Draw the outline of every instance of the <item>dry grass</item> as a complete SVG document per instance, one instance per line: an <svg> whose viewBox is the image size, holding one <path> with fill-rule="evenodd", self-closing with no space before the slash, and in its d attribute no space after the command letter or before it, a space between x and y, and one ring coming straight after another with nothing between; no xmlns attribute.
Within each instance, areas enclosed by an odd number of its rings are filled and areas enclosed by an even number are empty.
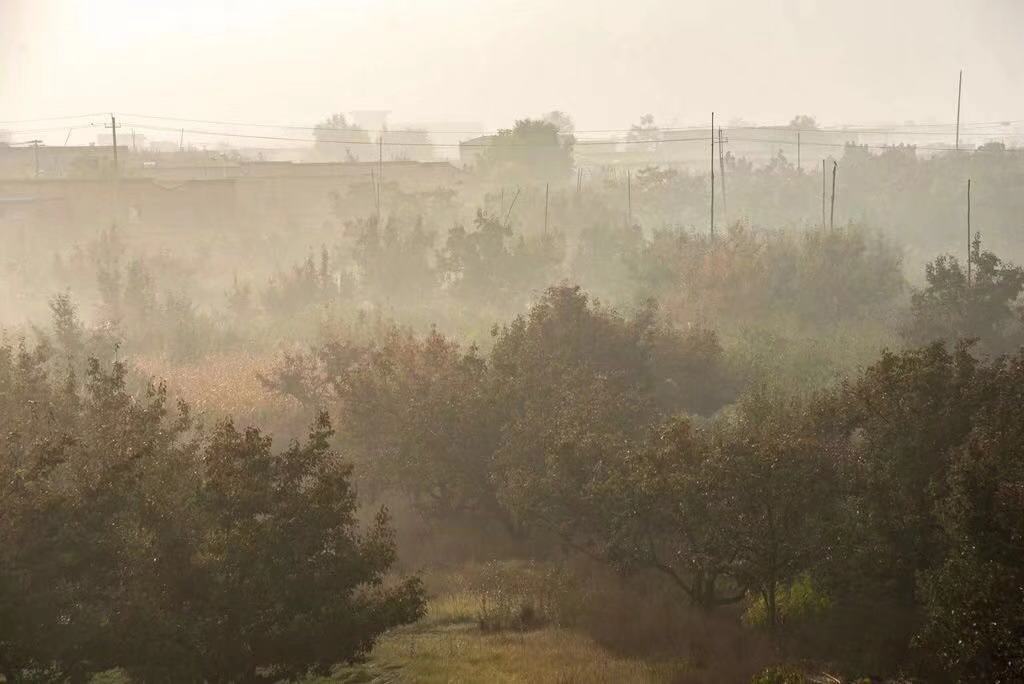
<svg viewBox="0 0 1024 684"><path fill-rule="evenodd" d="M255 355L244 353L210 355L192 363L177 364L158 357L137 357L134 365L142 375L165 381L172 395L187 400L195 415L208 422L231 416L238 425L258 425L275 431L303 423L301 406L295 400L273 394L263 386L257 375L270 369L276 360L274 355Z"/></svg>
<svg viewBox="0 0 1024 684"><path fill-rule="evenodd" d="M412 682L428 684L485 683L509 684L534 683L549 684L657 682L670 683L680 681L687 669L684 661L633 657L612 653L581 632L553 625L534 630L485 632L479 626L485 599L480 592L456 584L428 602L426 615L416 624L395 630L381 638L366 664L339 669L329 682Z"/></svg>
<svg viewBox="0 0 1024 684"><path fill-rule="evenodd" d="M526 632L482 633L473 625L464 623L441 628L429 628L419 625L395 631L381 639L368 662L363 665L339 670L329 681L352 682L413 682L427 684L485 683L506 684L589 684L643 682L668 684L678 680L687 670L682 661L653 661L620 656L609 653L584 635L560 628L549 628Z"/></svg>

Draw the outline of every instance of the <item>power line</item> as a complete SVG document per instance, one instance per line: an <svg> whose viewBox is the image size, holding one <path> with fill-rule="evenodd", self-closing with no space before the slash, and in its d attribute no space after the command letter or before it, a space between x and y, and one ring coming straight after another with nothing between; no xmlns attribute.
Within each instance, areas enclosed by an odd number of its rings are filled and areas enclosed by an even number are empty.
<svg viewBox="0 0 1024 684"><path fill-rule="evenodd" d="M755 125L732 127L732 130L769 130L832 133L852 132L871 133L890 133L932 135L932 131L908 131L903 129L914 128L954 128L956 123L944 123L912 124L894 124L884 127L865 124L839 127L798 128L787 125ZM323 126L303 126L291 124L275 124L259 122L248 122L126 113L120 115L145 119L242 127L312 131L325 129ZM326 129L343 131L350 130L372 134L402 132L416 132L441 135L445 134L488 135L511 129L447 130L429 130L414 127L403 129L365 129L361 128L343 129ZM1024 119L981 122L961 125L961 129L971 126L978 127L1004 126L1024 122ZM582 129L573 132L578 134L595 133L629 133L634 131L635 127L630 128ZM705 126L696 125L692 126L658 128L662 132L678 132L707 130Z"/></svg>
<svg viewBox="0 0 1024 684"><path fill-rule="evenodd" d="M5 132L13 135L35 133L55 132L60 131L75 130L95 127L99 124L93 123L74 126L65 126L42 128L5 130Z"/></svg>
<svg viewBox="0 0 1024 684"><path fill-rule="evenodd" d="M222 131L215 131L187 128L183 129L132 123L133 127L149 130L176 132L183 130L192 134L290 142L297 142L354 145L378 145L380 141L368 140L334 140L330 139L318 140L314 138L264 135ZM577 140L571 143L575 146L622 144L643 144L673 142L705 142L711 138L705 137L648 139L640 140ZM420 142L412 141L386 141L382 145L401 147L474 147L487 148L494 147L491 143L473 143L469 142L451 143ZM544 147L553 148L563 146L561 142L554 143L506 143L513 147Z"/></svg>
<svg viewBox="0 0 1024 684"><path fill-rule="evenodd" d="M95 116L104 116L107 114L102 112L98 112L96 113L49 117L32 119L10 120L6 120L0 121L0 125L31 123L68 120L94 117Z"/></svg>
<svg viewBox="0 0 1024 684"><path fill-rule="evenodd" d="M317 140L317 138L264 135L223 131L213 131L197 129L163 127L134 123L130 126L142 129L177 133L186 132L197 135L288 142L352 145L378 145L380 141L366 140ZM572 146L594 146L708 142L714 136L699 136L701 137L640 139L628 140L611 139L599 140L576 140ZM469 142L451 143L387 141L382 144L387 146L398 147L459 148L493 148L493 143L475 143ZM898 146L889 144L860 144L852 141L846 142L806 141L801 144L823 147L843 148L853 146L870 149L891 149ZM736 142L746 142L775 145L784 144L785 140L742 137L742 135L730 138ZM511 147L536 148L558 148L563 143L505 143ZM906 145L916 150L937 151L958 151L951 147ZM1016 135L1001 135L996 138L1023 137ZM970 152L975 151L965 148L959 151Z"/></svg>

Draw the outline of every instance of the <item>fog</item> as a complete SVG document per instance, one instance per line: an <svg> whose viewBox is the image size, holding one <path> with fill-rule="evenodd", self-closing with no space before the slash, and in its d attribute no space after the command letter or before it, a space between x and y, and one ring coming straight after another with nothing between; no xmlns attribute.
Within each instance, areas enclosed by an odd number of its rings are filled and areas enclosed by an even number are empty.
<svg viewBox="0 0 1024 684"><path fill-rule="evenodd" d="M1024 4L1017 2L533 2L0 0L0 682L252 684L256 682L794 684L1024 682Z"/></svg>
<svg viewBox="0 0 1024 684"><path fill-rule="evenodd" d="M526 111L572 111L580 129L624 128L642 112L651 112L667 124L682 126L706 122L709 111L766 124L783 124L796 112L811 112L827 124L954 120L957 70L966 69L964 120L972 121L1012 120L1024 103L1015 72L1024 58L1024 7L1014 0L967 3L944 0L817 2L810 0L751 2L542 2L503 0L492 2L253 1L243 2L184 0L172 3L140 3L127 0L3 0L1 4L0 120L111 110L173 116L309 124L335 109L390 109L404 121L478 121L491 130Z"/></svg>

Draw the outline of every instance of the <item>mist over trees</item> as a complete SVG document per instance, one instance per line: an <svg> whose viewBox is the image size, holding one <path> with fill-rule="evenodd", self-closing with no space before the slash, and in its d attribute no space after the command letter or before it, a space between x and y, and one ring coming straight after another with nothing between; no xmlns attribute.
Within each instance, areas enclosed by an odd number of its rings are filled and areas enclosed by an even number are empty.
<svg viewBox="0 0 1024 684"><path fill-rule="evenodd" d="M13 239L1 273L17 312L0 323L0 673L6 681L384 681L397 672L413 681L448 681L471 659L470 681L513 677L488 667L528 640L592 648L611 681L1016 681L1024 677L1023 502L1024 256L1018 234L1024 166L1019 150L994 145L926 155L913 145L827 144L840 176L835 221L825 219L827 176L796 158L786 137L764 158L745 157L743 132L715 144L716 229L709 231L712 179L705 168L672 161L687 132L646 113L614 140L591 139L564 110L520 118L496 133L438 144L445 132L413 126L362 128L341 112L313 127L303 161L219 158L207 170L182 148L173 166L95 167L83 177L25 181L36 191L91 182L74 203L124 203L95 224L52 213L32 232L0 214ZM560 652L533 681L569 681L574 655ZM835 133L807 113L769 134ZM967 248L963 189L969 177L975 190L972 240ZM157 182L163 204L130 193ZM456 147L465 160L441 159Z"/></svg>

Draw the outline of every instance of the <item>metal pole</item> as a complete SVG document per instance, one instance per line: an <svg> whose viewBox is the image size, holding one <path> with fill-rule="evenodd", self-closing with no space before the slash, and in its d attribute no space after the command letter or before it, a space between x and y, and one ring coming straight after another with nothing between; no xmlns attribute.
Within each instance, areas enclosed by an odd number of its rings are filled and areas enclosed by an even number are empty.
<svg viewBox="0 0 1024 684"><path fill-rule="evenodd" d="M710 137L711 141L710 172L711 189L710 208L710 235L713 240L715 229L715 215L714 210L715 188L715 176L714 131L715 127L714 122L714 111L711 114L711 133Z"/></svg>
<svg viewBox="0 0 1024 684"><path fill-rule="evenodd" d="M957 109L956 120L956 137L955 146L956 150L960 150L959 143L960 115L961 107L962 83L962 77L963 73L961 69L959 73Z"/></svg>

